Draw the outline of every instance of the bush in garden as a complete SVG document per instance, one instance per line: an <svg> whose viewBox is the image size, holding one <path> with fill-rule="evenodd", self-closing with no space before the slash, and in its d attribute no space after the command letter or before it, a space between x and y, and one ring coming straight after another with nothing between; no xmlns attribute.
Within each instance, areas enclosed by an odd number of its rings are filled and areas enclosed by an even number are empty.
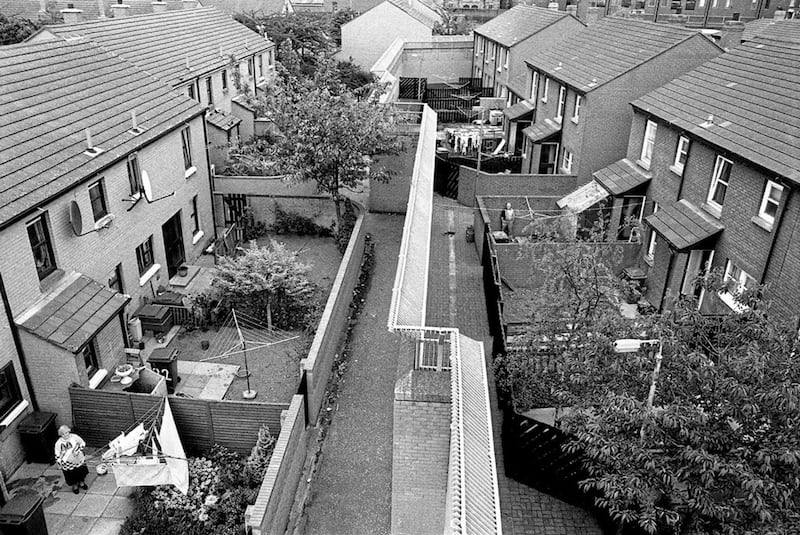
<svg viewBox="0 0 800 535"><path fill-rule="evenodd" d="M247 480L252 484L259 485L263 479L269 464L275 446L276 440L270 433L268 425L263 425L259 431L257 441L245 463L245 472Z"/></svg>
<svg viewBox="0 0 800 535"><path fill-rule="evenodd" d="M299 235L307 235L330 236L331 230L315 223L313 219L298 213L283 210L276 202L275 207L275 221L270 228L278 234L287 233L293 233Z"/></svg>

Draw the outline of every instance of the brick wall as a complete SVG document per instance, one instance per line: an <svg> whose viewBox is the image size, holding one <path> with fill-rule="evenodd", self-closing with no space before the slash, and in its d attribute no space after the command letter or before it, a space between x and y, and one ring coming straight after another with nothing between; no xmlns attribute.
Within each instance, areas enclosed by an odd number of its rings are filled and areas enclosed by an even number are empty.
<svg viewBox="0 0 800 535"><path fill-rule="evenodd" d="M446 80L455 80L471 76L472 48L472 41L466 40L466 35L464 41L409 41L405 42L397 70L394 74L399 77L426 78L431 83L440 83Z"/></svg>
<svg viewBox="0 0 800 535"><path fill-rule="evenodd" d="M413 135L403 136L403 149L400 154L380 156L377 160L381 165L394 171L394 175L387 182L371 181L369 195L369 210L375 212L404 213L408 202L408 197L414 168L419 135Z"/></svg>
<svg viewBox="0 0 800 535"><path fill-rule="evenodd" d="M19 437L16 431L19 423L32 409L30 406L4 428L0 428L0 470L3 476L8 476L23 462L24 454ZM30 399L20 363L5 313L0 310L0 368L5 367L8 363L12 362L23 401Z"/></svg>
<svg viewBox="0 0 800 535"><path fill-rule="evenodd" d="M449 393L450 387L450 372L414 370L399 379L396 384L393 417L392 508L392 533L414 535L441 534L444 529L450 436L451 405Z"/></svg>
<svg viewBox="0 0 800 535"><path fill-rule="evenodd" d="M480 173L480 178L476 180L477 170L472 168L461 166L459 170L459 179L458 200L462 205L475 206L475 196L482 196L555 196L562 197L575 189L577 181L574 175L503 174Z"/></svg>

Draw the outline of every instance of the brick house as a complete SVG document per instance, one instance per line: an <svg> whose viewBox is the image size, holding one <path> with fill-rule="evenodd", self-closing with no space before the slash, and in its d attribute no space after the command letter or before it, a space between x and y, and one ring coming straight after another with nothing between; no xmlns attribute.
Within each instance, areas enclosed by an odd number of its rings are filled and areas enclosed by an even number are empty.
<svg viewBox="0 0 800 535"><path fill-rule="evenodd" d="M750 21L761 18L786 17L786 7L793 5L792 0L610 0L605 8L607 15L628 16L640 17L642 19L662 23L680 23L690 27L705 28L721 28L726 21Z"/></svg>
<svg viewBox="0 0 800 535"><path fill-rule="evenodd" d="M530 96L536 101L533 123L525 129L523 173L544 174L577 174L579 185L589 183L593 172L617 160L625 154L630 130L630 113L629 102L675 78L719 54L722 50L699 32L683 28L619 18L606 18L547 48L538 48L528 56Z"/></svg>
<svg viewBox="0 0 800 535"><path fill-rule="evenodd" d="M161 285L167 285L180 264L194 261L214 236L210 178L205 146L204 107L97 45L83 41L53 41L0 47L0 81L5 91L0 107L4 131L9 132L0 148L0 175L4 178L0 207L0 239L7 251L0 258L0 274L5 285L4 304L14 324L0 326L3 363L14 362L16 387L0 391L0 412L7 392L13 391L20 403L31 392L39 409L58 413L58 424L71 421L67 388L73 382L92 389L104 382L118 363L126 361L127 319ZM28 370L29 380L23 380L7 339L19 338L19 368Z"/></svg>
<svg viewBox="0 0 800 535"><path fill-rule="evenodd" d="M630 196L647 196L640 266L647 274L647 299L658 308L669 306L670 297L697 296L702 312L724 312L736 307L731 293L709 294L691 284L710 267L720 268L733 288L751 287L756 282L773 286L774 312L788 318L797 315L796 303L800 297L796 227L800 216L800 202L796 196L800 175L800 104L796 97L800 88L800 42L785 42L756 38L709 62L633 102L634 114L626 159L596 172L596 180L613 192L615 205Z"/></svg>
<svg viewBox="0 0 800 535"><path fill-rule="evenodd" d="M78 38L84 38L123 58L207 107L210 119L208 125L210 148L215 149L235 137L253 135L254 112L241 101L237 78L251 94L256 92L258 86L267 82L274 65L275 44L213 8L197 8L52 26L48 26L30 38L30 42L58 39L68 41ZM224 163L225 151L212 150L213 163L217 165Z"/></svg>
<svg viewBox="0 0 800 535"><path fill-rule="evenodd" d="M429 40L433 33L433 27L442 19L435 10L420 0L387 0L371 8L341 27L341 50L336 56L343 61L350 60L368 71L398 37L409 41L422 40Z"/></svg>
<svg viewBox="0 0 800 535"><path fill-rule="evenodd" d="M507 99L505 128L508 150L514 151L522 129L530 124L535 102L527 98L527 87L528 71L524 60L536 49L553 47L556 42L582 29L586 26L568 13L532 6L518 5L474 29L474 52L472 68L472 77L481 79L483 87L492 87L495 96Z"/></svg>

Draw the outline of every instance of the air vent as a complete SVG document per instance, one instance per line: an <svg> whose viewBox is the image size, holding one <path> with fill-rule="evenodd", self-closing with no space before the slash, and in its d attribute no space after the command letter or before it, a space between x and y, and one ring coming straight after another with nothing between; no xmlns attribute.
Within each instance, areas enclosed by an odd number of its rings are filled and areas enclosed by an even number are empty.
<svg viewBox="0 0 800 535"><path fill-rule="evenodd" d="M714 125L714 116L713 114L709 114L706 121L700 124L699 126L703 128L709 128Z"/></svg>
<svg viewBox="0 0 800 535"><path fill-rule="evenodd" d="M137 121L136 114L135 110L131 110L131 118L132 128L128 132L134 135L139 135L143 133L145 129L139 126Z"/></svg>
<svg viewBox="0 0 800 535"><path fill-rule="evenodd" d="M92 138L90 130L87 128L85 131L86 136L87 148L83 153L91 157L95 157L104 151L99 147L93 146Z"/></svg>

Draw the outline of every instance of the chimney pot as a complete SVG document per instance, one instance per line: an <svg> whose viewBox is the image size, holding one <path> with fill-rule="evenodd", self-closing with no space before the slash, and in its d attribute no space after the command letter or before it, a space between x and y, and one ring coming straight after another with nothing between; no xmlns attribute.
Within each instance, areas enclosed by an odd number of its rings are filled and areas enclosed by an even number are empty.
<svg viewBox="0 0 800 535"><path fill-rule="evenodd" d="M182 0L182 9L193 9L197 7L197 0Z"/></svg>
<svg viewBox="0 0 800 535"><path fill-rule="evenodd" d="M112 4L110 8L112 12L112 16L115 18L120 18L128 16L130 12L130 6L123 4L121 0L117 0L118 3Z"/></svg>
<svg viewBox="0 0 800 535"><path fill-rule="evenodd" d="M719 44L723 49L728 50L741 44L742 38L745 28L745 24L741 21L725 21L721 32Z"/></svg>
<svg viewBox="0 0 800 535"><path fill-rule="evenodd" d="M60 11L63 17L65 24L76 24L81 22L82 18L83 10L73 8L74 4L68 4L67 8Z"/></svg>
<svg viewBox="0 0 800 535"><path fill-rule="evenodd" d="M152 9L154 13L159 13L166 12L168 9L168 5L166 2L158 1L153 1L155 2L151 2Z"/></svg>

